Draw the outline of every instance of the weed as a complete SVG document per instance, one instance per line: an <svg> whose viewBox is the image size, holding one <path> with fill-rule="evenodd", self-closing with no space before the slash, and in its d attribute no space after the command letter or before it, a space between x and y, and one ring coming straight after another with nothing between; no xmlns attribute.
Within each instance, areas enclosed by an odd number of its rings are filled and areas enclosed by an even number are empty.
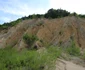
<svg viewBox="0 0 85 70"><path fill-rule="evenodd" d="M67 47L66 52L71 55L78 56L80 55L80 48L76 46L74 42L72 42L71 46Z"/></svg>
<svg viewBox="0 0 85 70"><path fill-rule="evenodd" d="M83 54L81 57L81 58L85 60L85 50Z"/></svg>

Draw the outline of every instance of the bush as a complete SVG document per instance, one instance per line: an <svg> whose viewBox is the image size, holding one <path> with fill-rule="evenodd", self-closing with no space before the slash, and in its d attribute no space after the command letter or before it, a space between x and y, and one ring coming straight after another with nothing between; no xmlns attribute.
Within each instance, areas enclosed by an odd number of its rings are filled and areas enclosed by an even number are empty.
<svg viewBox="0 0 85 70"><path fill-rule="evenodd" d="M70 15L70 12L67 11L62 9L56 9L58 10L54 9L49 9L48 12L43 16L46 18L58 18L68 16Z"/></svg>
<svg viewBox="0 0 85 70"><path fill-rule="evenodd" d="M56 65L54 65L56 61L57 57L59 57L60 53L59 49L56 47L50 47L44 51L40 53L34 50L30 50L24 49L20 52L18 52L15 50L11 48L1 49L0 50L0 70L54 70L54 66Z"/></svg>
<svg viewBox="0 0 85 70"><path fill-rule="evenodd" d="M27 45L32 46L33 43L37 40L37 36L33 35L31 35L25 34L23 37L24 40L26 44L29 44Z"/></svg>

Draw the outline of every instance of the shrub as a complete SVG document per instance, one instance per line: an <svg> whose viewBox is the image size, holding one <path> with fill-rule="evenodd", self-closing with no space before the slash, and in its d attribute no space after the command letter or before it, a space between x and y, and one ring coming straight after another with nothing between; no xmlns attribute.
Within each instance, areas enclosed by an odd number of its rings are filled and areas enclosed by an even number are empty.
<svg viewBox="0 0 85 70"><path fill-rule="evenodd" d="M0 50L0 70L54 70L54 65L55 67L54 63L56 62L57 57L59 57L60 53L59 49L56 47L49 47L46 51L45 53L44 51L40 53L34 50L30 50L24 49L22 51L18 52L15 50L11 48L1 49Z"/></svg>
<svg viewBox="0 0 85 70"><path fill-rule="evenodd" d="M33 35L31 35L25 34L23 37L24 40L26 44L29 44L27 45L32 46L33 43L38 39L37 36Z"/></svg>

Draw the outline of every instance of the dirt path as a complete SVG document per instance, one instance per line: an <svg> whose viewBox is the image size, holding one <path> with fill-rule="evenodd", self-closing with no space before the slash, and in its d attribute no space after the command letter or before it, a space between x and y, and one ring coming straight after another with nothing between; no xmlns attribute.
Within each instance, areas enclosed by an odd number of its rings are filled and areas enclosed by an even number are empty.
<svg viewBox="0 0 85 70"><path fill-rule="evenodd" d="M85 68L79 65L77 65L69 61L65 61L65 60L58 59L56 66L56 70L85 70Z"/></svg>

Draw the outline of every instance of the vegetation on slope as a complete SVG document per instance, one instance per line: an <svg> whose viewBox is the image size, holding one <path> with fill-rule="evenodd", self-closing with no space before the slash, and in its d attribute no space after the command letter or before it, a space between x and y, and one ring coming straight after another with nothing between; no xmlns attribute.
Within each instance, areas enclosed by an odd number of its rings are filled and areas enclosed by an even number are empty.
<svg viewBox="0 0 85 70"><path fill-rule="evenodd" d="M10 23L5 23L1 25L0 26L0 30L7 29L10 27L17 25L18 23L22 21L22 19L17 19L16 21L8 22Z"/></svg>
<svg viewBox="0 0 85 70"><path fill-rule="evenodd" d="M84 60L85 62L85 49L82 56L82 57Z"/></svg>
<svg viewBox="0 0 85 70"><path fill-rule="evenodd" d="M62 53L66 53L70 55L74 55L73 56L77 55L77 52L78 52L78 55L80 53L77 47L74 46L74 49L73 47L71 48L70 46L70 49L66 49L67 51L64 50L59 47L55 46L49 46L49 47L42 49L41 49L37 51L32 49L32 50L23 49L22 51L16 51L15 49L8 47L4 49L0 49L0 70L24 70L22 69L27 70L55 70L55 63L57 58L62 57L61 55ZM83 57L85 58L85 53Z"/></svg>
<svg viewBox="0 0 85 70"><path fill-rule="evenodd" d="M23 38L26 44L29 44L27 45L32 46L34 42L38 39L37 36L33 35L24 34Z"/></svg>
<svg viewBox="0 0 85 70"><path fill-rule="evenodd" d="M4 29L8 29L8 28L16 25L23 20L30 19L34 19L37 18L35 19L40 18L58 18L67 16L71 15L74 16L78 16L82 18L85 18L85 15L79 14L75 13L77 12L71 13L65 10L61 9L56 9L58 10L54 9L50 9L46 12L48 13L42 14L36 14L30 15L26 17L26 16L11 22L2 24L1 26L0 24L0 30Z"/></svg>
<svg viewBox="0 0 85 70"><path fill-rule="evenodd" d="M33 50L29 50L23 49L23 50L19 52L11 48L0 49L0 70L24 70L22 69L27 70L44 70L46 68L48 70L54 70L51 68L55 68L53 67L55 62L58 57L60 57L61 53L64 52L70 55L75 56L79 56L80 54L80 49L77 47L76 47L74 42L71 43L73 44L64 50L60 48L55 46L47 47L45 51L41 52L39 52L35 50L31 49ZM70 13L64 10L60 10L62 9L58 10L51 9L44 15L37 15L33 14L35 15L31 15L28 17L24 17L20 19L19 19L16 21L14 21L10 23L6 23L2 25L0 25L0 29L6 29L12 26L15 26L16 25L23 20L27 19L38 18L43 18L41 17L50 18L57 18L64 17L70 15ZM25 42L26 43L31 46L32 46L32 45L37 39L37 37L33 35L27 35L26 33L23 37L23 38ZM74 13L72 15L76 16L78 14ZM84 60L85 58L85 54L81 57L83 57ZM61 35L61 31L59 34ZM61 41L60 43L62 43Z"/></svg>
<svg viewBox="0 0 85 70"><path fill-rule="evenodd" d="M48 70L55 70L53 69L55 65L54 65L56 61L57 57L59 57L61 53L59 49L56 47L49 47L49 48L43 51L44 52L39 52L35 50L27 50L25 49L20 52L13 50L15 49L10 48L0 49L0 70L45 70L43 69Z"/></svg>
<svg viewBox="0 0 85 70"><path fill-rule="evenodd" d="M65 10L60 9L54 10L56 9L52 9L48 10L48 11L45 15L44 14L45 18L55 18L64 17L70 15L70 12L69 12Z"/></svg>
<svg viewBox="0 0 85 70"><path fill-rule="evenodd" d="M21 51L17 51L14 49L9 47L2 49L0 49L0 70L55 70L55 63L57 59L57 58L62 57L64 56L61 56L62 53L67 54L73 56L80 56L80 49L77 47L76 47L74 42L72 42L72 45L67 48L64 49L63 47L61 48L62 47L53 46L49 46L43 49L42 48L38 50L32 49L24 49ZM26 43L31 46L32 46L32 45L37 39L37 37L33 35L29 36L31 35L25 34L23 37L23 38L25 42ZM84 60L85 58L85 54L81 57L83 57Z"/></svg>
<svg viewBox="0 0 85 70"><path fill-rule="evenodd" d="M74 42L72 42L71 46L67 47L66 50L67 53L74 56L79 56L80 54L80 48L76 46Z"/></svg>

